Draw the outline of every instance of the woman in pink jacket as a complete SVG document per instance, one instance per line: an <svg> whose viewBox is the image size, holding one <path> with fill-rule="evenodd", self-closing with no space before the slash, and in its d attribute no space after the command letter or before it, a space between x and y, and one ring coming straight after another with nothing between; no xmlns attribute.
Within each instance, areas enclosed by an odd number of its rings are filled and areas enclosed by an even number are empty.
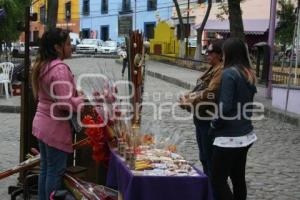
<svg viewBox="0 0 300 200"><path fill-rule="evenodd" d="M38 138L41 158L41 171L39 179L39 187L38 194L40 200L44 200L49 199L51 192L62 188L62 176L66 169L68 153L73 153L71 127L68 118L69 114L77 111L83 101L82 97L77 95L74 77L68 65L62 61L71 56L72 48L70 40L69 33L61 29L57 28L48 31L44 33L41 39L39 54L32 70L32 85L34 95L38 101L37 111L34 118L32 130L34 136Z"/></svg>

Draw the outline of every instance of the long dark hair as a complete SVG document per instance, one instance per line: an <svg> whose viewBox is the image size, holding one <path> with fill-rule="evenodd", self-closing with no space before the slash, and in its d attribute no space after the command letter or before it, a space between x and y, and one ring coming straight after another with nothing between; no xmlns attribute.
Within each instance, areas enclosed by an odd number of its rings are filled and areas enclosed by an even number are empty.
<svg viewBox="0 0 300 200"><path fill-rule="evenodd" d="M252 70L249 56L248 49L246 45L242 40L238 38L233 37L228 39L224 42L223 48L224 60L224 68L233 67L233 66L238 67L247 79L250 82L254 84L256 80L255 76Z"/></svg>
<svg viewBox="0 0 300 200"><path fill-rule="evenodd" d="M56 59L59 57L58 53L55 48L55 45L63 46L69 36L69 32L65 30L58 28L54 28L56 29L51 29L45 32L42 37L40 41L40 45L38 53L38 55L32 69L32 83L33 93L36 99L38 93L39 85L38 81L40 72L41 70L45 65L47 63L51 62L51 61Z"/></svg>

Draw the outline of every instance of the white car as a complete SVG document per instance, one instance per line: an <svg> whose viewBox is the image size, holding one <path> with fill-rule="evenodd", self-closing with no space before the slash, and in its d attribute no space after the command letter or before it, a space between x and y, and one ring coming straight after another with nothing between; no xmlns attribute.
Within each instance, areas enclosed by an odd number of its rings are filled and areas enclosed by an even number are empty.
<svg viewBox="0 0 300 200"><path fill-rule="evenodd" d="M80 40L79 34L78 33L70 32L69 34L71 42L72 48L72 52L76 51L76 46L81 43Z"/></svg>
<svg viewBox="0 0 300 200"><path fill-rule="evenodd" d="M100 52L104 54L117 54L118 47L117 46L117 42L115 41L106 41L106 43L105 41L100 49Z"/></svg>
<svg viewBox="0 0 300 200"><path fill-rule="evenodd" d="M98 39L83 39L80 44L79 43L76 47L76 53L96 53L100 52L100 49L102 45L102 41Z"/></svg>

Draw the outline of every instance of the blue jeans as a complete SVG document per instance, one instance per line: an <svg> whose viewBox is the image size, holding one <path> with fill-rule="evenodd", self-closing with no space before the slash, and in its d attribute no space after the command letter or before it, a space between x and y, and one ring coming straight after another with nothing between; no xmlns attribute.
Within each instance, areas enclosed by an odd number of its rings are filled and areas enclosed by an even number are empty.
<svg viewBox="0 0 300 200"><path fill-rule="evenodd" d="M67 165L67 161L68 153L49 146L41 141L39 139L39 144L41 159L40 166L41 170L39 178L38 193L39 200L48 200L50 196L51 193L56 190L61 189L62 185L62 177L65 171Z"/></svg>
<svg viewBox="0 0 300 200"><path fill-rule="evenodd" d="M207 134L210 128L210 123L211 121L202 120L198 120L195 116L194 118L194 122L196 129L196 137L199 150L199 157L202 164L204 173L209 177L211 176L211 169L212 167L211 162L212 158L213 138Z"/></svg>

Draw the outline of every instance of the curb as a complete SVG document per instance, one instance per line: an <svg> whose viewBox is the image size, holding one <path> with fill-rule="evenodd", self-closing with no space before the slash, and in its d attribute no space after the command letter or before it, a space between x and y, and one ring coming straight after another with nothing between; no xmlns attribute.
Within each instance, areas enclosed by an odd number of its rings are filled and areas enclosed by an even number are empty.
<svg viewBox="0 0 300 200"><path fill-rule="evenodd" d="M284 121L295 126L300 127L300 118L297 114L289 113L285 116L283 111L279 109L265 105L264 110L264 115L270 118L277 119L277 120ZM146 73L150 76L175 85L189 90L195 87L194 85L190 84L175 78L171 77L155 72L154 72L147 70Z"/></svg>
<svg viewBox="0 0 300 200"><path fill-rule="evenodd" d="M116 55L104 55L100 54L102 55L88 54L81 54L77 55L78 54L74 55L70 58L69 59L85 58L100 58L115 59L120 58L120 56Z"/></svg>
<svg viewBox="0 0 300 200"><path fill-rule="evenodd" d="M0 113L16 113L16 114L21 112L21 106L14 106L0 105Z"/></svg>

